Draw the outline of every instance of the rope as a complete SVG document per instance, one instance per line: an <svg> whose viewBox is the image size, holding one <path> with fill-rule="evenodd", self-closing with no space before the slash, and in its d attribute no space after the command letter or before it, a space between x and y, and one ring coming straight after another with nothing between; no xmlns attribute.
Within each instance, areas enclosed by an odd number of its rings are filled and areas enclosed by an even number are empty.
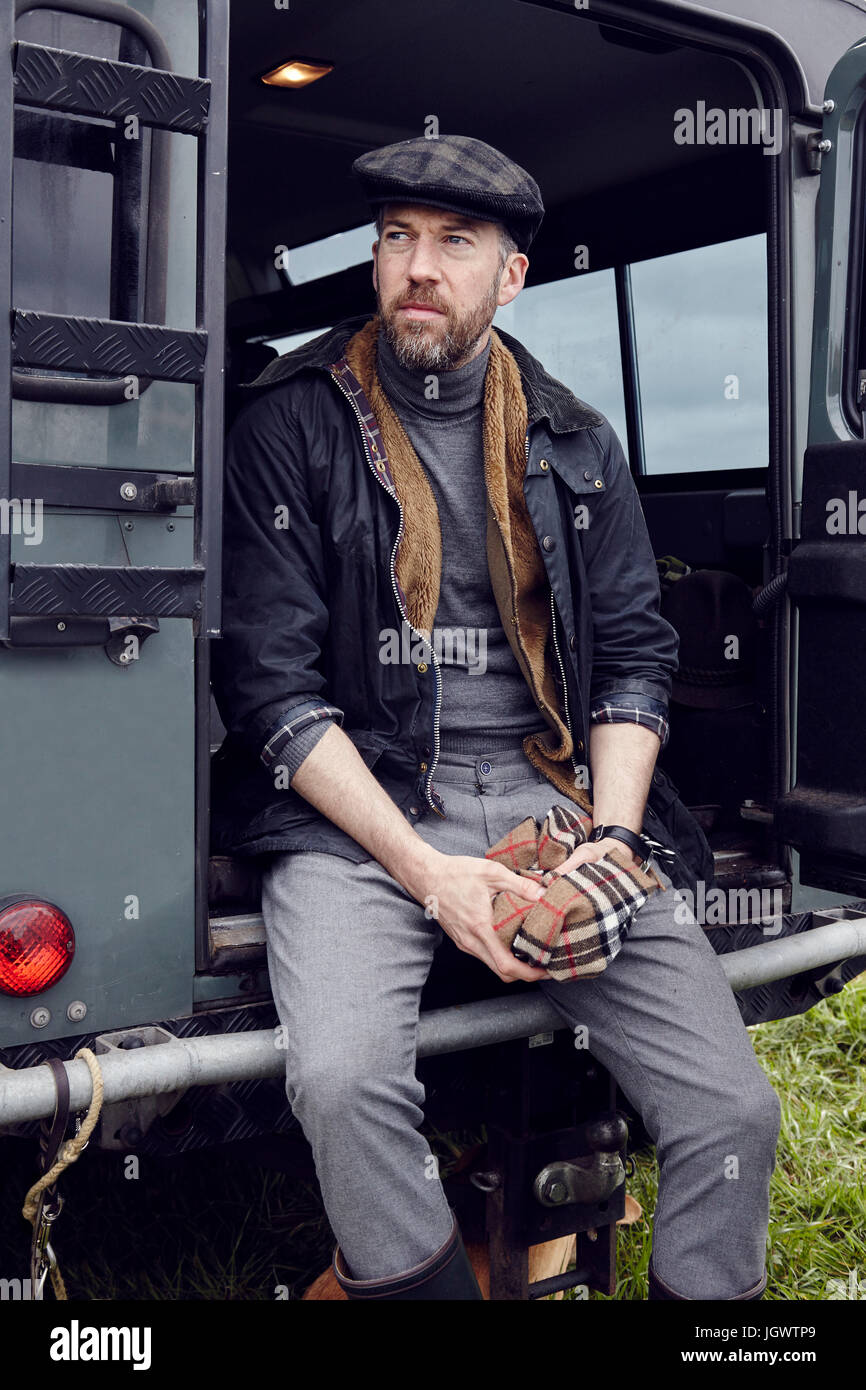
<svg viewBox="0 0 866 1390"><path fill-rule="evenodd" d="M72 1138L64 1143L52 1167L36 1181L27 1193L22 1211L23 1217L35 1228L40 1195L47 1189L53 1186L60 1174L73 1162L77 1160L87 1143L98 1120L102 1108L104 1088L100 1065L94 1053L86 1047L80 1049L74 1056L84 1060L90 1072L92 1084L92 1094L87 1114L78 1133ZM67 1300L68 1296L56 1260L50 1264L50 1276L56 1299Z"/></svg>

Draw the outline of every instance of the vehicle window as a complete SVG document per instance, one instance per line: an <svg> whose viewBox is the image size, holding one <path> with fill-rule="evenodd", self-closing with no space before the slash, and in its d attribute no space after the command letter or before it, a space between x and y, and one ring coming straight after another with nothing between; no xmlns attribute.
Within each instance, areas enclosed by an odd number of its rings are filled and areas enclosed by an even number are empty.
<svg viewBox="0 0 866 1390"><path fill-rule="evenodd" d="M736 468L766 468L769 444L767 341L766 237L761 234L632 264L630 268L647 474L685 473Z"/></svg>
<svg viewBox="0 0 866 1390"><path fill-rule="evenodd" d="M349 231L338 233L314 242L288 250L285 259L286 263L285 272L290 284L297 285L307 283L372 260L371 247L376 238L375 224L365 224Z"/></svg>
<svg viewBox="0 0 866 1390"><path fill-rule="evenodd" d="M264 340L266 346L274 347L278 354L282 355L329 330L327 326L313 330L297 333L271 339Z"/></svg>
<svg viewBox="0 0 866 1390"><path fill-rule="evenodd" d="M614 271L606 269L525 288L512 303L497 310L493 325L511 334L542 362L548 373L561 381L581 399L608 417L627 455L626 427Z"/></svg>
<svg viewBox="0 0 866 1390"><path fill-rule="evenodd" d="M113 178L110 169L112 155L105 130L82 123L63 122L61 117L16 113L16 150L24 148L28 153L14 157L15 224L17 232L13 265L13 303L54 313L110 317L112 309L110 295ZM91 161L91 168L72 168L46 162L45 151L51 136L61 128L71 143L78 133ZM32 134L34 147L32 159L24 138ZM41 216L32 216L32 209L40 209Z"/></svg>
<svg viewBox="0 0 866 1390"><path fill-rule="evenodd" d="M769 429L767 346L766 238L761 234L631 264L630 269L646 473L657 475L767 466ZM608 417L628 457L626 417L614 270L610 268L526 287L511 304L498 309L493 324L516 338L577 396ZM314 279L360 261L368 246L371 229L365 226L289 252L289 274ZM327 330L323 327L267 340L281 354Z"/></svg>

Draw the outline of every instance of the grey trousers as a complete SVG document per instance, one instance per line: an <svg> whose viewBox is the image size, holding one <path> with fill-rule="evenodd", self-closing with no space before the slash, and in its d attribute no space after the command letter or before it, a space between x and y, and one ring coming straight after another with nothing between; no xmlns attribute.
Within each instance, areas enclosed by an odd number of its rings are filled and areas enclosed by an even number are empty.
<svg viewBox="0 0 866 1390"><path fill-rule="evenodd" d="M353 1277L364 1280L398 1275L432 1256L450 1236L452 1217L428 1143L418 1131L425 1091L415 1075L419 997L444 932L374 859L359 865L332 854L305 852L277 855L263 874L263 906L272 990L287 1038L287 1096L311 1146L328 1219ZM656 1146L660 1182L653 1223L653 1268L671 1290L688 1299L731 1299L758 1284L764 1271L771 1177L780 1122L780 1102L760 1066L717 956L701 928L676 899L668 877L657 868L664 884L637 913L620 953L599 978L540 985L571 1027L586 1027L588 1049L613 1074ZM436 783L445 804L446 820L430 815L417 824L418 834L443 853L480 855L527 815L542 819L559 795L517 748L511 753L448 754L438 763Z"/></svg>

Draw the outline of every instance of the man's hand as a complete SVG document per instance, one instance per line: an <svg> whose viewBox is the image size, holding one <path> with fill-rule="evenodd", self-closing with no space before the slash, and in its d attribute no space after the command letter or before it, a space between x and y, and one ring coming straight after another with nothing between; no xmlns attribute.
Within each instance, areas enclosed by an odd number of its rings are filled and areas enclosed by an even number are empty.
<svg viewBox="0 0 866 1390"><path fill-rule="evenodd" d="M432 915L460 949L480 959L505 983L540 980L548 976L546 970L520 962L499 938L493 926L492 898L504 888L532 903L543 896L544 889L540 883L483 858L439 854L428 873L423 899Z"/></svg>
<svg viewBox="0 0 866 1390"><path fill-rule="evenodd" d="M370 771L345 733L335 724L328 727L293 777L291 786L367 850L415 901L432 909L432 914L460 948L478 957L505 982L542 980L548 972L519 962L497 936L493 928L492 897L506 887L534 902L543 892L539 884L485 858L446 855L430 847L410 824Z"/></svg>
<svg viewBox="0 0 866 1390"><path fill-rule="evenodd" d="M606 837L595 842L582 844L560 865L551 872L557 875L566 874L583 863L595 861L603 857L613 849L617 849L629 856L636 867L644 861L634 853L629 846L622 841L614 838Z"/></svg>

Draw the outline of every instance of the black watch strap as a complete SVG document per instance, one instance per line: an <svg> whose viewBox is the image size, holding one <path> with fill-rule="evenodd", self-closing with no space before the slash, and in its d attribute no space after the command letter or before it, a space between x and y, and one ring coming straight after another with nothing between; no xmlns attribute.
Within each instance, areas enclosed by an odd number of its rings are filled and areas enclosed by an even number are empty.
<svg viewBox="0 0 866 1390"><path fill-rule="evenodd" d="M588 838L590 843L606 838L612 838L620 840L631 848L642 860L642 867L646 866L653 855L665 866L673 863L676 857L676 852L663 846L658 842L646 836L642 836L626 827L618 826L598 825L593 828Z"/></svg>
<svg viewBox="0 0 866 1390"><path fill-rule="evenodd" d="M611 826L601 825L594 827L589 837L589 841L593 842L606 838L613 838L622 841L637 855L643 860L648 859L651 853L644 839L637 833L625 827L615 825Z"/></svg>

